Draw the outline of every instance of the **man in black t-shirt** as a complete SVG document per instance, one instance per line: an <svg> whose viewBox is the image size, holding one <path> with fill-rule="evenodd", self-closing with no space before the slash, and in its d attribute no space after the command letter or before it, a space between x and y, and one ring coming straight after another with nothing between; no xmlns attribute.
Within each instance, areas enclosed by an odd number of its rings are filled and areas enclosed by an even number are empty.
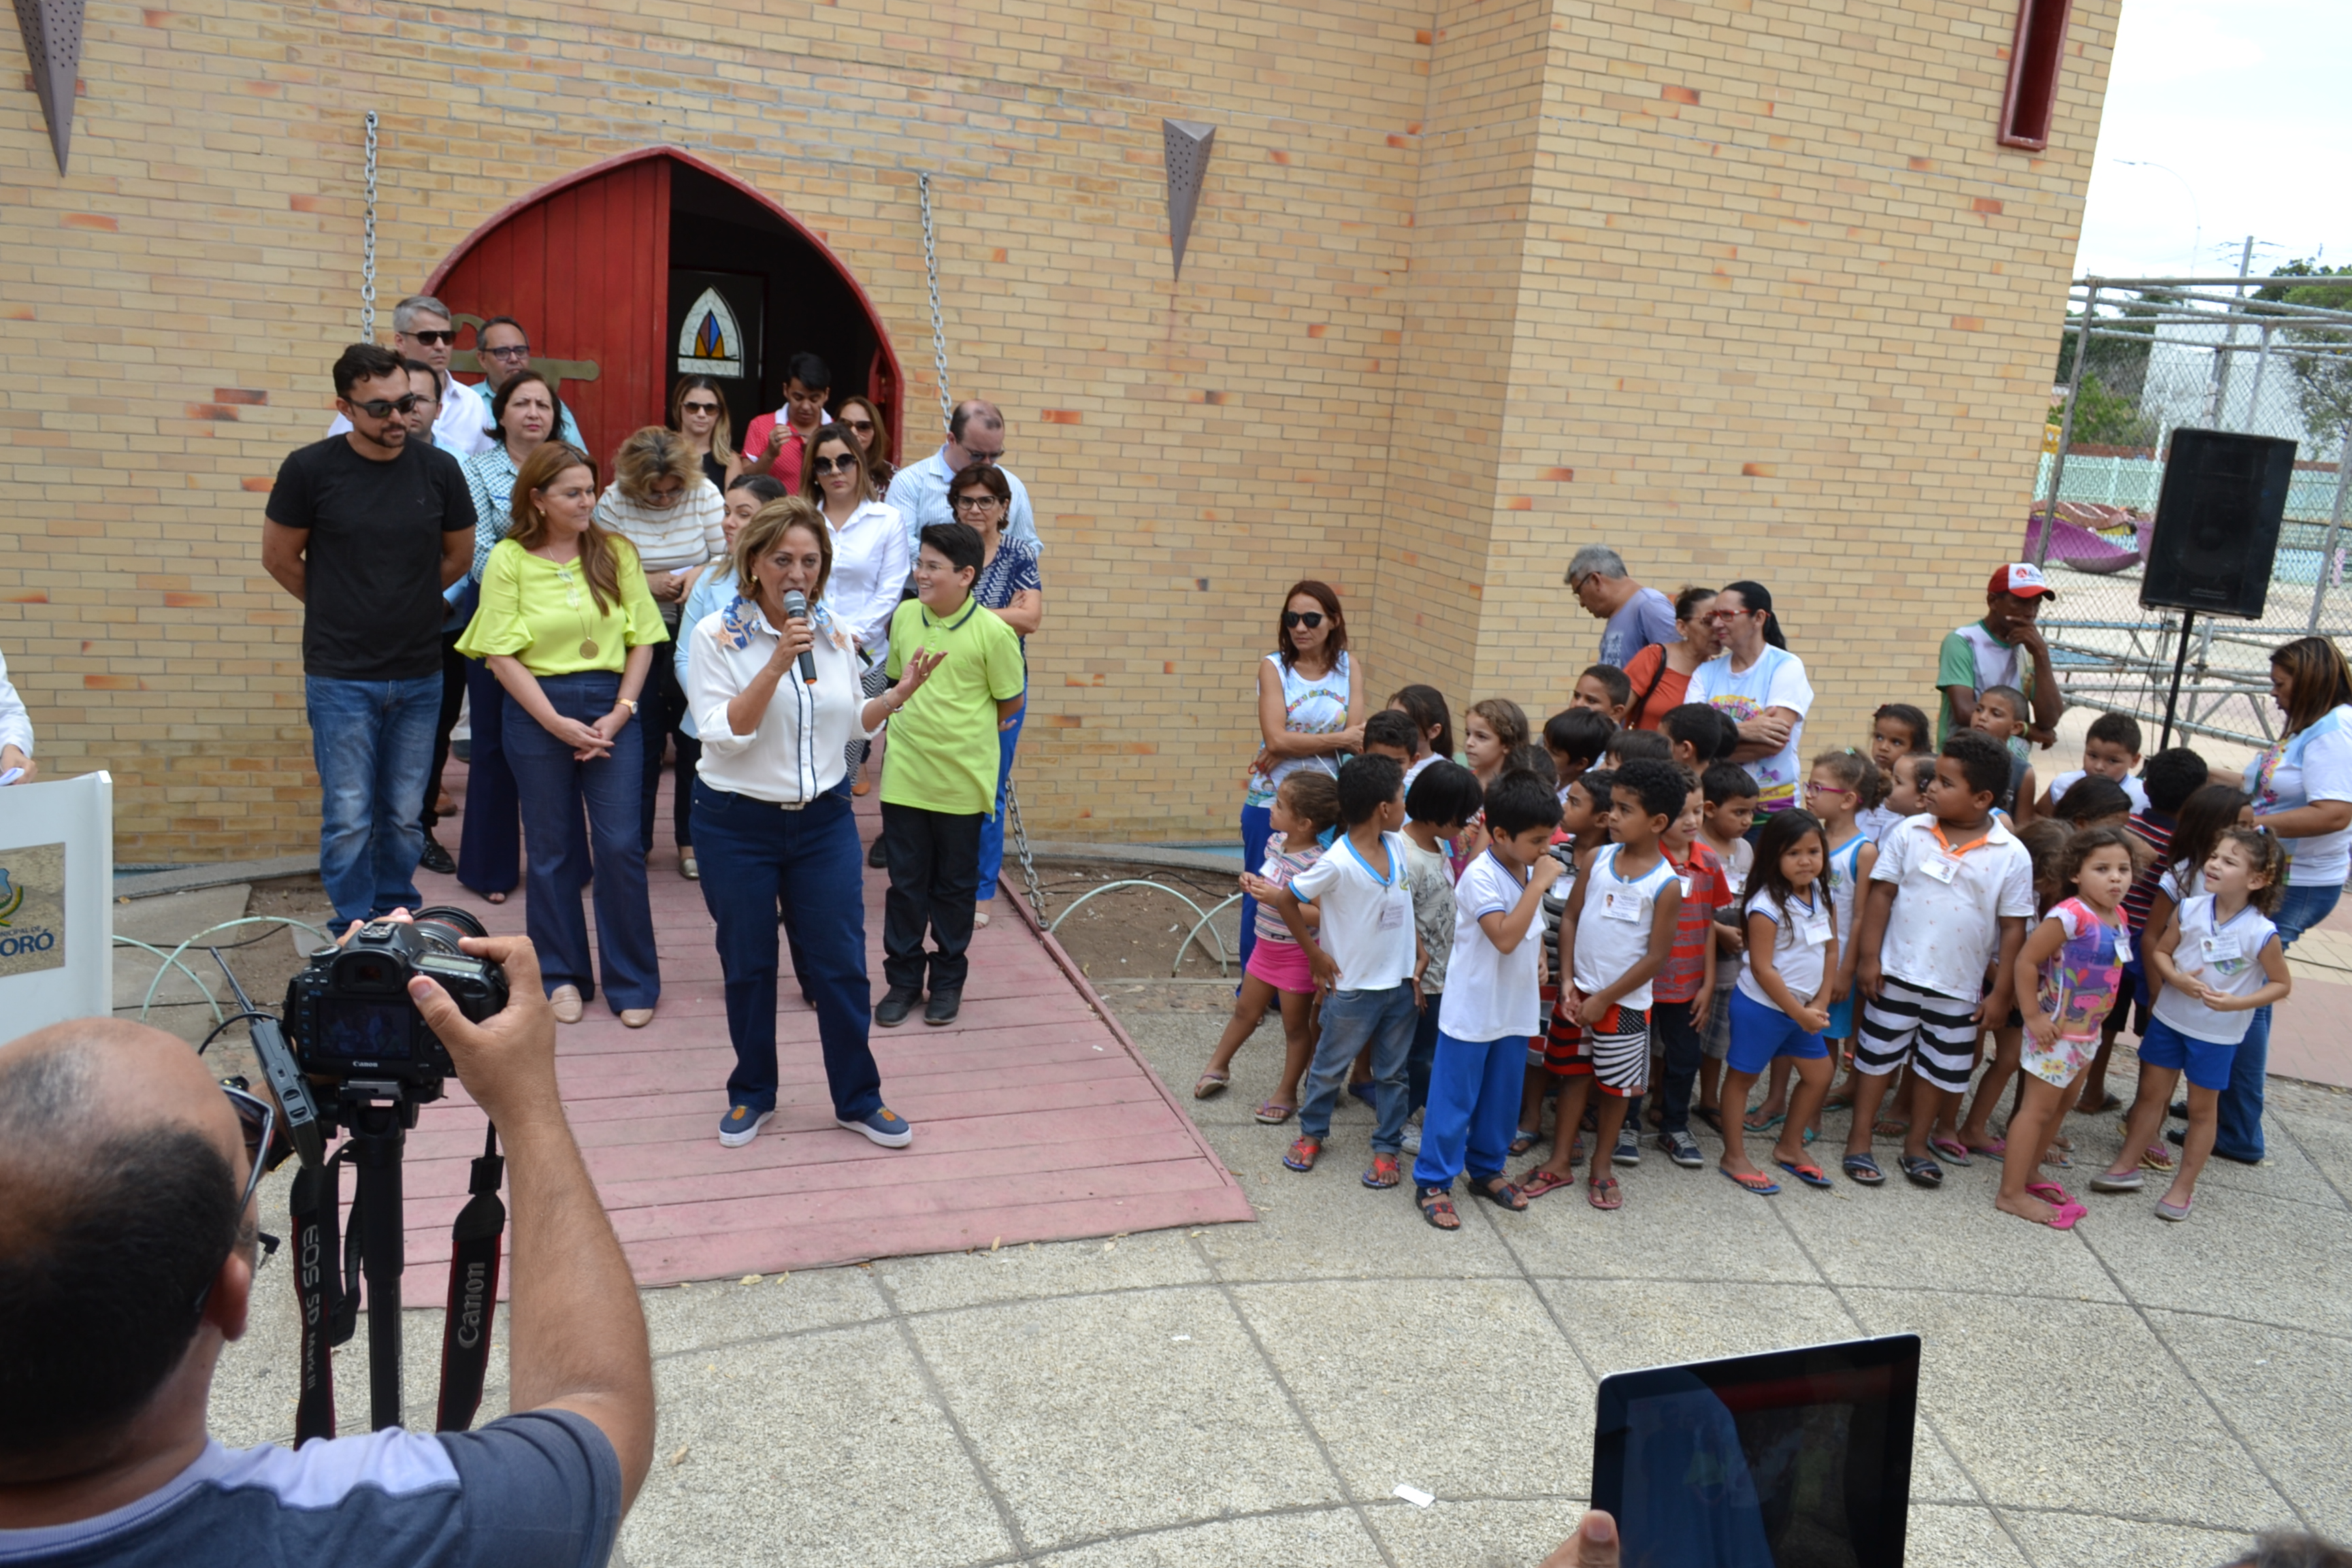
<svg viewBox="0 0 2352 1568"><path fill-rule="evenodd" d="M340 921L366 919L419 902L414 879L425 842L420 822L442 692L443 590L470 570L475 518L462 468L447 452L410 439L405 421L415 397L399 357L374 344L354 344L334 364L337 407L352 427L293 453L283 463L267 505L262 559L271 576L305 605L302 641L307 707L322 795L320 874Z"/></svg>

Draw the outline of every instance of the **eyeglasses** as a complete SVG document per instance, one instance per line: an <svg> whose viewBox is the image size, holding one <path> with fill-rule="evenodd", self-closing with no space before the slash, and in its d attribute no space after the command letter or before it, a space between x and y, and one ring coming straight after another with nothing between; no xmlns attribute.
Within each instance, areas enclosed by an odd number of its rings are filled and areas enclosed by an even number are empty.
<svg viewBox="0 0 2352 1568"><path fill-rule="evenodd" d="M875 427L872 421L839 419L835 422L843 425L847 428L863 436L871 434Z"/></svg>
<svg viewBox="0 0 2352 1568"><path fill-rule="evenodd" d="M1002 504L992 492L964 493L952 499L955 509L977 510Z"/></svg>
<svg viewBox="0 0 2352 1568"><path fill-rule="evenodd" d="M1005 453L1001 449L993 452L978 451L967 448L967 456L971 462L982 466L993 466L1001 462Z"/></svg>
<svg viewBox="0 0 2352 1568"><path fill-rule="evenodd" d="M1285 611L1280 619L1285 629L1293 629L1303 626L1308 629L1319 628L1326 616L1320 612L1292 612Z"/></svg>
<svg viewBox="0 0 2352 1568"><path fill-rule="evenodd" d="M682 411L688 414L715 415L719 412L719 405L716 403L696 402L687 402L681 405Z"/></svg>
<svg viewBox="0 0 2352 1568"><path fill-rule="evenodd" d="M404 334L421 344L428 346L446 346L454 344L457 332L453 330L418 331Z"/></svg>
<svg viewBox="0 0 2352 1568"><path fill-rule="evenodd" d="M479 348L478 353L505 362L524 360L530 356L530 349L528 343L513 345Z"/></svg>
<svg viewBox="0 0 2352 1568"><path fill-rule="evenodd" d="M1709 622L1727 621L1736 619L1747 615L1763 615L1763 611L1733 610L1729 609L1711 609L1706 611L1702 618Z"/></svg>
<svg viewBox="0 0 2352 1568"><path fill-rule="evenodd" d="M241 1236L246 1211L252 1205L276 1129L278 1112L272 1103L228 1082L220 1086L238 1120L248 1161L248 1170L236 1211L237 1228ZM262 1249L256 1266L273 1257L279 1244L278 1237L256 1232ZM193 1300L191 1315L201 1315L208 1300L212 1282L208 1279Z"/></svg>
<svg viewBox="0 0 2352 1568"><path fill-rule="evenodd" d="M1804 793L1808 795L1849 795L1854 792L1844 787L1808 781L1803 786Z"/></svg>
<svg viewBox="0 0 2352 1568"><path fill-rule="evenodd" d="M810 471L818 476L825 476L835 472L855 473L858 466L856 458L845 455L838 458L828 458L821 457L811 460L809 465Z"/></svg>
<svg viewBox="0 0 2352 1568"><path fill-rule="evenodd" d="M382 399L352 402L351 406L373 419L384 419L395 413L404 415L414 411L424 400L414 393L391 400Z"/></svg>

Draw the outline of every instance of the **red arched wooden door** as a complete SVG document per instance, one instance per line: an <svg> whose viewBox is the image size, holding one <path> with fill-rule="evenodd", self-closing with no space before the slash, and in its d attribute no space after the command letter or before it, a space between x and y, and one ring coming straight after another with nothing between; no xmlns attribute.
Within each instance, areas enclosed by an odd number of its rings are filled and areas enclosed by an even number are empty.
<svg viewBox="0 0 2352 1568"><path fill-rule="evenodd" d="M517 318L530 338L533 368L555 381L604 478L617 443L635 428L664 422L669 389L679 372L671 273L718 272L739 277L766 301L738 380L726 384L738 439L751 415L780 406L787 359L802 349L819 353L834 367L835 397L861 390L878 404L898 455L904 382L896 355L866 294L821 239L756 189L675 148L656 146L583 170L499 212L455 249L425 284L468 325L502 314ZM469 341L453 367L464 375L475 368Z"/></svg>

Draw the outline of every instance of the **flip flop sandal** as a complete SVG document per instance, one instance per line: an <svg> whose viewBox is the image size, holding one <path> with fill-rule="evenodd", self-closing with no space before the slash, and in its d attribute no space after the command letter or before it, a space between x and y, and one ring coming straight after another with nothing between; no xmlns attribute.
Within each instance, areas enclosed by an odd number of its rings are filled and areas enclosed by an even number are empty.
<svg viewBox="0 0 2352 1568"><path fill-rule="evenodd" d="M2042 1168L2061 1170L2073 1169L2073 1163L2066 1150L2053 1146L2051 1151L2040 1163Z"/></svg>
<svg viewBox="0 0 2352 1568"><path fill-rule="evenodd" d="M1223 1091L1230 1084L1230 1074L1223 1071L1204 1071L1196 1082L1192 1092L1195 1100L1205 1100Z"/></svg>
<svg viewBox="0 0 2352 1568"><path fill-rule="evenodd" d="M1594 1209L1612 1212L1622 1207L1622 1201L1620 1184L1613 1177L1594 1177L1589 1183L1588 1201Z"/></svg>
<svg viewBox="0 0 2352 1568"><path fill-rule="evenodd" d="M2052 1229L2065 1230L2073 1228L2076 1222L2087 1216L2088 1210L2079 1203L2069 1201L2058 1205L2047 1224Z"/></svg>
<svg viewBox="0 0 2352 1568"><path fill-rule="evenodd" d="M1808 1146L1816 1142L1819 1136L1819 1129L1812 1127L1807 1127L1802 1133L1802 1142Z"/></svg>
<svg viewBox="0 0 2352 1568"><path fill-rule="evenodd" d="M2048 1181L2039 1181L2027 1184L2025 1192L2056 1206L2063 1206L2075 1204L2075 1200L2059 1183Z"/></svg>
<svg viewBox="0 0 2352 1568"><path fill-rule="evenodd" d="M2124 1102L2118 1095L2111 1090L2104 1093L2100 1104L2095 1109L2097 1113L2116 1110L2123 1108Z"/></svg>
<svg viewBox="0 0 2352 1568"><path fill-rule="evenodd" d="M1537 1143L1540 1133L1521 1129L1517 1131L1508 1147L1508 1152L1513 1157L1524 1155Z"/></svg>
<svg viewBox="0 0 2352 1568"><path fill-rule="evenodd" d="M1968 1152L1973 1155L1985 1157L1999 1163L2004 1160L2006 1150L2005 1139L1998 1139L1983 1143L1967 1144Z"/></svg>
<svg viewBox="0 0 2352 1568"><path fill-rule="evenodd" d="M1862 1185L1874 1187L1883 1184L1885 1178L1874 1155L1867 1153L1845 1155L1842 1162L1842 1169L1847 1177Z"/></svg>
<svg viewBox="0 0 2352 1568"><path fill-rule="evenodd" d="M1384 1190L1397 1186L1402 1181L1401 1164L1397 1156L1390 1154L1374 1154L1370 1166L1361 1174L1362 1184L1368 1188Z"/></svg>
<svg viewBox="0 0 2352 1568"><path fill-rule="evenodd" d="M2189 1215L2193 1203L2193 1197L2190 1202L2176 1205L2160 1199L2154 1207L2158 1218L2169 1222L2185 1221Z"/></svg>
<svg viewBox="0 0 2352 1568"><path fill-rule="evenodd" d="M1967 1147L1955 1138L1942 1137L1929 1139L1930 1148L1948 1164L1965 1168L1972 1163Z"/></svg>
<svg viewBox="0 0 2352 1568"><path fill-rule="evenodd" d="M2103 1172L2090 1177L2089 1185L2093 1192L2105 1194L2129 1193L2143 1190L2144 1177L2141 1170L2136 1168L2128 1172L2119 1174L2110 1172ZM2029 1185L2027 1191L2033 1191L2032 1186Z"/></svg>
<svg viewBox="0 0 2352 1568"><path fill-rule="evenodd" d="M1757 1115L1761 1114L1760 1110L1748 1113L1742 1117L1742 1126L1748 1132L1758 1133L1771 1131L1784 1122L1786 1119L1785 1112L1769 1114L1760 1122L1754 1119Z"/></svg>
<svg viewBox="0 0 2352 1568"><path fill-rule="evenodd" d="M1269 1100L1257 1107L1254 1114L1256 1121L1268 1125L1280 1125L1288 1121L1298 1109L1294 1105Z"/></svg>
<svg viewBox="0 0 2352 1568"><path fill-rule="evenodd" d="M1832 1189L1835 1184L1816 1165L1775 1159L1776 1165L1806 1185L1818 1189Z"/></svg>
<svg viewBox="0 0 2352 1568"><path fill-rule="evenodd" d="M1541 1169L1529 1172L1517 1185L1517 1189L1524 1198L1529 1201L1560 1189L1572 1187L1575 1184L1573 1177L1558 1175Z"/></svg>
<svg viewBox="0 0 2352 1568"><path fill-rule="evenodd" d="M1283 1161L1285 1167L1295 1172L1305 1173L1313 1170L1321 1151L1322 1141L1314 1137L1301 1136L1294 1141Z"/></svg>
<svg viewBox="0 0 2352 1568"><path fill-rule="evenodd" d="M1436 1188L1417 1188L1416 1204L1427 1223L1434 1228L1449 1232L1460 1229L1460 1219L1448 1190Z"/></svg>
<svg viewBox="0 0 2352 1568"><path fill-rule="evenodd" d="M1769 1196L1777 1194L1780 1189L1778 1184L1761 1173L1753 1173L1744 1175L1727 1171L1718 1166L1719 1173L1747 1191L1759 1196Z"/></svg>
<svg viewBox="0 0 2352 1568"><path fill-rule="evenodd" d="M1906 1155L1900 1156L1899 1164L1903 1173L1913 1184L1928 1189L1939 1188L1942 1183L1944 1173L1933 1158Z"/></svg>
<svg viewBox="0 0 2352 1568"><path fill-rule="evenodd" d="M2168 1149L2161 1145L2148 1145L2141 1154L2137 1163L2140 1169L2161 1173L2171 1173L2175 1168L2175 1162Z"/></svg>
<svg viewBox="0 0 2352 1568"><path fill-rule="evenodd" d="M1503 1180L1498 1176L1482 1182L1473 1179L1468 1189L1475 1194L1512 1212L1523 1212L1528 1205L1528 1201L1521 1189Z"/></svg>

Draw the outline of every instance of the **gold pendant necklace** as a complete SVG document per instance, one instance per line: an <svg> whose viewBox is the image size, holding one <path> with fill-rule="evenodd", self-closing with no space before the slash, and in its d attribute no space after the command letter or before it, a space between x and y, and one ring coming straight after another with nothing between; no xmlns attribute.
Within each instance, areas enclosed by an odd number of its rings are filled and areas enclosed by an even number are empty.
<svg viewBox="0 0 2352 1568"><path fill-rule="evenodd" d="M559 577L566 588L569 603L576 613L580 613L582 602L577 584L572 574L572 563L567 563L558 565ZM595 658L599 652L599 645L591 634L592 628L587 617L582 614L583 638L579 646L579 655L583 658Z"/></svg>

